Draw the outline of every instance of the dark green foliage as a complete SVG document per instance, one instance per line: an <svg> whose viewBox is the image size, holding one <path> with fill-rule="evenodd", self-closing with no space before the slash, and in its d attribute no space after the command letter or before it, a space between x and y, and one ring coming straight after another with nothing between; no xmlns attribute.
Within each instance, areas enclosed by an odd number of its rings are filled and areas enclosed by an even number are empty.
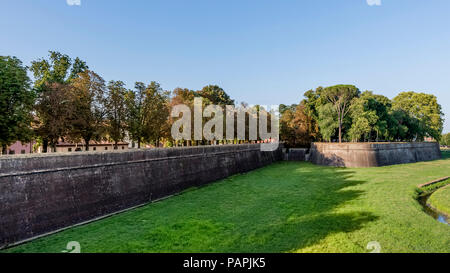
<svg viewBox="0 0 450 273"><path fill-rule="evenodd" d="M35 95L30 86L30 80L27 75L27 68L23 66L22 62L15 57L4 56L0 56L0 144L3 155L6 151L6 146L16 141L29 141L32 136L32 132L31 128L32 118L31 112L34 103Z"/></svg>
<svg viewBox="0 0 450 273"><path fill-rule="evenodd" d="M438 103L436 96L430 94L410 92L403 92L393 99L393 110L398 110L402 111L408 115L413 126L410 127L415 130L409 134L412 135L418 140L422 140L426 137L431 137L439 141L443 130L443 115L441 107Z"/></svg>
<svg viewBox="0 0 450 273"><path fill-rule="evenodd" d="M411 92L400 93L393 101L384 96L374 94L368 90L360 94L356 87L348 85L338 85L325 88L320 87L315 90L308 91L304 94L305 98L302 102L306 108L306 112L319 126L322 140L329 141L341 138L338 129L342 129L342 138L349 141L423 141L425 137L431 137L440 141L443 127L443 113L435 95Z"/></svg>
<svg viewBox="0 0 450 273"><path fill-rule="evenodd" d="M167 137L170 129L168 124L169 116L169 93L165 91L161 88L160 84L156 82L152 82L146 87L144 83L138 82L135 85L135 90L129 90L126 95L125 99L126 105L126 116L127 130L130 135L130 138L138 144L138 148L140 148L142 142L151 143L159 147L160 138Z"/></svg>
<svg viewBox="0 0 450 273"><path fill-rule="evenodd" d="M131 90L127 91L125 98L126 106L126 111L127 129L130 135L130 140L137 142L139 149L141 146L141 144L144 140L144 128L146 121L146 116L144 104L146 93L145 94L146 87L144 83L140 82L135 82L135 90Z"/></svg>
<svg viewBox="0 0 450 273"><path fill-rule="evenodd" d="M55 51L50 51L48 59L40 59L33 61L30 69L35 78L34 87L37 93L37 99L35 107L36 113L35 130L43 145L43 152L47 153L47 146L50 145L55 150L59 140L68 136L75 134L72 129L72 121L79 118L74 115L76 111L71 96L71 82L77 77L79 73L86 71L88 67L85 62L77 58L73 61L69 56Z"/></svg>
<svg viewBox="0 0 450 273"><path fill-rule="evenodd" d="M339 126L337 115L338 115L333 106L330 102L325 104L317 106L318 120L318 125L320 129L320 132L322 136L325 141L331 141L332 136L335 136L336 130Z"/></svg>
<svg viewBox="0 0 450 273"><path fill-rule="evenodd" d="M321 95L325 101L327 101L332 107L337 116L338 130L338 134L339 142L342 142L342 138L343 134L342 132L344 123L348 113L350 111L352 100L360 95L359 89L352 85L336 85L324 89ZM330 118L328 117L321 117L324 118Z"/></svg>
<svg viewBox="0 0 450 273"><path fill-rule="evenodd" d="M68 55L53 51L49 51L49 59L40 59L33 61L30 69L34 76L35 80L35 88L39 89L41 87L46 84L55 83L63 84L67 83L76 77L80 73L88 69L88 67L85 62L78 58L76 58L74 62Z"/></svg>
<svg viewBox="0 0 450 273"><path fill-rule="evenodd" d="M104 80L94 72L88 70L83 72L78 73L76 78L72 79L69 92L69 96L73 111L73 113L70 119L70 126L69 135L72 139L74 141L78 143L80 138L84 140L86 151L89 151L89 142L92 140L100 140L104 132L104 120L106 116L105 101L105 97L106 89Z"/></svg>
<svg viewBox="0 0 450 273"><path fill-rule="evenodd" d="M208 99L212 104L217 105L223 105L221 106L228 105L234 105L235 103L225 91L220 87L216 85L208 85L201 89L203 90L198 91L198 94L204 98Z"/></svg>
<svg viewBox="0 0 450 273"><path fill-rule="evenodd" d="M108 138L112 140L115 144L115 149L119 148L117 147L118 143L124 140L126 133L126 104L125 99L127 91L125 84L121 81L110 81L107 86L108 92L105 102L106 114L107 130Z"/></svg>
<svg viewBox="0 0 450 273"><path fill-rule="evenodd" d="M168 125L169 111L168 100L169 102L169 93L164 91L161 87L159 83L152 81L147 87L145 91L144 104L143 104L145 116L145 122L143 123L144 133L144 140L148 143L152 143L157 146L159 146L159 143L162 137L168 137L169 135L170 129Z"/></svg>
<svg viewBox="0 0 450 273"><path fill-rule="evenodd" d="M443 135L442 134L441 140L441 144L445 146L450 146L450 133L448 133Z"/></svg>

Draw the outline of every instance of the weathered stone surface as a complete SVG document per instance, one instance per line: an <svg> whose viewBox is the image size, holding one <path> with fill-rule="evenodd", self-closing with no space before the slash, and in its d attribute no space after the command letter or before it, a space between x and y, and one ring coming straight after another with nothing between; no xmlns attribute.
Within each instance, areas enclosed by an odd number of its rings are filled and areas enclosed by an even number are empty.
<svg viewBox="0 0 450 273"><path fill-rule="evenodd" d="M435 160L441 158L440 148L438 143L344 143L340 144L336 143L312 143L310 161L316 164L341 167L374 167L418 162Z"/></svg>
<svg viewBox="0 0 450 273"><path fill-rule="evenodd" d="M172 195L194 186L200 186L238 173L242 173L271 164L282 159L281 149L273 152L262 152L259 145L227 145L217 146L144 150L120 152L36 155L28 156L8 156L0 158L0 247L53 231Z"/></svg>
<svg viewBox="0 0 450 273"><path fill-rule="evenodd" d="M288 159L286 160L293 161L305 161L306 159L306 157L307 149L303 148L290 148L288 154Z"/></svg>

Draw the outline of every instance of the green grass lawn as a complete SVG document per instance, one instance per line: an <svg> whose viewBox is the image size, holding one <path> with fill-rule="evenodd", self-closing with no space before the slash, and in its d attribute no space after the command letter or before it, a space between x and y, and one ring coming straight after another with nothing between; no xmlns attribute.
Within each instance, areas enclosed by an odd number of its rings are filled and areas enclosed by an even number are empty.
<svg viewBox="0 0 450 273"><path fill-rule="evenodd" d="M450 175L450 152L444 151L444 160L378 168L350 169L316 166L309 163L281 162L247 174L235 176L199 189L191 190L177 196L83 226L74 228L10 249L5 252L61 252L69 241L80 241L82 252L370 252L365 248L370 241L380 242L383 252L450 252L450 226L440 223L423 212L422 208L416 200L416 187L420 184Z"/></svg>
<svg viewBox="0 0 450 273"><path fill-rule="evenodd" d="M431 196L429 200L429 204L441 212L445 213L446 215L450 215L450 186L445 187L438 190L434 193Z"/></svg>

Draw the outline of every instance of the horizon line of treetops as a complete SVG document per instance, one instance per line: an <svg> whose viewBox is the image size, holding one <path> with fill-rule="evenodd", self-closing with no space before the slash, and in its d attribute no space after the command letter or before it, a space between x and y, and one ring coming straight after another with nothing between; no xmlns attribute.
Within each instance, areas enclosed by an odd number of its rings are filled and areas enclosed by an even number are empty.
<svg viewBox="0 0 450 273"><path fill-rule="evenodd" d="M209 85L197 91L184 88L176 88L172 92L163 90L158 82L153 81L148 84L136 82L134 90L127 89L122 81L106 81L88 67L86 63L79 58L72 59L67 55L49 50L49 56L31 62L31 66L27 67L16 57L0 56L0 144L2 148L2 154L6 154L7 146L17 141L28 142L34 139L43 146L43 152L47 152L48 146L54 149L60 140L78 143L83 142L88 152L90 141L112 141L116 145L127 137L140 148L142 143L146 143L160 146L161 141L165 146L184 145L199 145L212 144L207 141L174 141L171 136L171 125L174 121L170 115L172 107L179 104L193 106L194 97L202 97L204 105L235 105L235 101L218 85ZM285 142L288 147L308 147L312 141L423 141L427 136L441 141L444 120L442 110L435 95L412 92L402 92L392 100L382 95L377 95L370 91L361 92L358 88L352 85L337 85L329 87L319 87L304 94L305 98L298 104L280 106L280 140ZM28 70L34 75L34 83L28 76ZM242 143L236 140L230 143ZM226 144L231 141L219 141ZM246 102L240 105L247 106Z"/></svg>

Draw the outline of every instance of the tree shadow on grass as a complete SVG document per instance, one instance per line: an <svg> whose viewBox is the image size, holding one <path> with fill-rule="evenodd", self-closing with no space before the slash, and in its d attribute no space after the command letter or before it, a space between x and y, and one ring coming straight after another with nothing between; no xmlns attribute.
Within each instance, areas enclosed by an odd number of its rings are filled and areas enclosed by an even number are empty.
<svg viewBox="0 0 450 273"><path fill-rule="evenodd" d="M271 223L259 225L258 218L250 218L254 226L253 231L239 238L241 250L247 250L245 246L251 246L251 251L262 252L283 252L301 249L315 244L331 234L343 232L351 232L362 228L366 223L374 221L378 218L370 212L356 211L337 212L336 209L357 198L365 193L361 191L347 188L359 185L365 182L351 179L354 172L342 168L322 167L306 164L299 165L287 164L279 164L279 177L273 180L285 181L287 188L281 190L274 186L270 191L272 195L279 191L281 192L277 203L272 197L260 203L268 204L264 208L268 215L278 215L278 217L273 217ZM262 194L261 199L266 198ZM260 217L264 218L264 213Z"/></svg>
<svg viewBox="0 0 450 273"><path fill-rule="evenodd" d="M450 150L441 150L442 155L442 159L447 160L445 159L450 159Z"/></svg>
<svg viewBox="0 0 450 273"><path fill-rule="evenodd" d="M192 212L169 220L170 225L150 231L148 238L151 242L151 251L164 252L288 252L298 250L315 244L332 234L350 232L360 229L366 224L376 220L376 216L369 212L347 209L342 212L335 210L365 193L351 188L365 182L352 179L353 172L348 169L316 166L308 163L282 162L244 175L240 175L187 194L200 198L193 202L182 208ZM207 207L199 208L198 204L207 203ZM191 196L185 196L185 200L191 200Z"/></svg>

